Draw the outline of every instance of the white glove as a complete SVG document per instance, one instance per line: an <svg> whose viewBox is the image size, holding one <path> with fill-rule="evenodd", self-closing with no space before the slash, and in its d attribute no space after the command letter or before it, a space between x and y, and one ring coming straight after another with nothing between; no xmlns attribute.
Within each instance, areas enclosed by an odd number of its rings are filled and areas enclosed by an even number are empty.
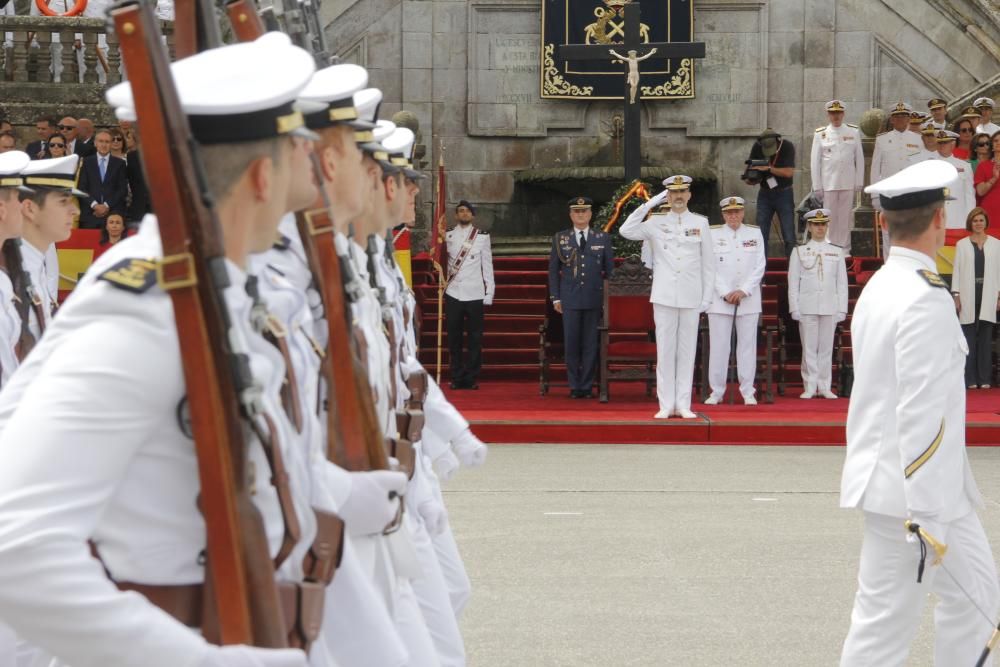
<svg viewBox="0 0 1000 667"><path fill-rule="evenodd" d="M796 321L800 321L800 315L799 311L791 311L790 314L792 320Z"/></svg>
<svg viewBox="0 0 1000 667"><path fill-rule="evenodd" d="M494 299L493 295L486 295L483 302L485 306L489 306L493 304Z"/></svg>
<svg viewBox="0 0 1000 667"><path fill-rule="evenodd" d="M649 208L654 208L660 204L667 199L669 192L668 190L664 190L659 193L653 197L646 203Z"/></svg>
<svg viewBox="0 0 1000 667"><path fill-rule="evenodd" d="M447 512L443 504L432 497L422 501L418 507L418 512L423 521L428 532L432 537L441 535L447 526Z"/></svg>
<svg viewBox="0 0 1000 667"><path fill-rule="evenodd" d="M487 456L487 446L475 436L467 429L453 440L452 447L459 460L463 466L471 468L479 467L484 464Z"/></svg>
<svg viewBox="0 0 1000 667"><path fill-rule="evenodd" d="M824 201L824 192L821 190L814 190L813 193L813 197L818 203L822 204Z"/></svg>
<svg viewBox="0 0 1000 667"><path fill-rule="evenodd" d="M343 519L350 536L380 534L395 518L398 512L401 498L407 486L407 478L404 473L385 470L351 473L352 484L350 494L338 512Z"/></svg>
<svg viewBox="0 0 1000 667"><path fill-rule="evenodd" d="M446 482L451 480L458 469L460 464L458 459L453 452L449 450L433 461L433 468L440 480Z"/></svg>
<svg viewBox="0 0 1000 667"><path fill-rule="evenodd" d="M200 663L199 667L308 667L308 659L303 651L295 649L263 649L240 645L217 647Z"/></svg>
<svg viewBox="0 0 1000 667"><path fill-rule="evenodd" d="M837 323L842 322L846 319L847 312L838 312L836 317L837 317L836 321Z"/></svg>
<svg viewBox="0 0 1000 667"><path fill-rule="evenodd" d="M703 301L700 305L699 310L700 314L705 312L709 309L711 305L711 301Z"/></svg>
<svg viewBox="0 0 1000 667"><path fill-rule="evenodd" d="M916 515L912 515L909 520L917 524L929 535L939 542L945 544L945 538L944 525L938 522ZM906 541L911 544L919 544L917 534L906 530ZM928 557L933 559L934 555L933 550L928 543Z"/></svg>

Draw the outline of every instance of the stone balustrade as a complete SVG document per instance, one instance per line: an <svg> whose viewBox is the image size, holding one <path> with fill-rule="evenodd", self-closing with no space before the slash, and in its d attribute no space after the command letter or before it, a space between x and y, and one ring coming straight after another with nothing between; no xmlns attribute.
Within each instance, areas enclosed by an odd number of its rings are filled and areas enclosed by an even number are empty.
<svg viewBox="0 0 1000 667"><path fill-rule="evenodd" d="M123 77L121 53L117 37L105 21L89 18L33 16L0 16L0 34L5 35L4 47L0 52L0 81L20 83L55 83L76 85L113 84L121 81ZM161 27L165 36L168 49L173 53L173 22L162 22Z"/></svg>

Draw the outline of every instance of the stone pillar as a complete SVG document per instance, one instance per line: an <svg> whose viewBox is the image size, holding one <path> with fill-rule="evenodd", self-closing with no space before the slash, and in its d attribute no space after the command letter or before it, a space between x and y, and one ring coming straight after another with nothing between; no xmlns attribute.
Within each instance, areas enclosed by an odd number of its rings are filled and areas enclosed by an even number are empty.
<svg viewBox="0 0 1000 667"><path fill-rule="evenodd" d="M869 257L876 256L875 237L875 210L872 206L871 196L862 191L859 203L853 211L854 215L854 226L851 236L851 247L853 256ZM875 143L875 137L883 125L885 115L883 111L877 108L866 111L862 116L859 126L863 136L862 143L865 160L865 186L869 185L871 181L871 164Z"/></svg>

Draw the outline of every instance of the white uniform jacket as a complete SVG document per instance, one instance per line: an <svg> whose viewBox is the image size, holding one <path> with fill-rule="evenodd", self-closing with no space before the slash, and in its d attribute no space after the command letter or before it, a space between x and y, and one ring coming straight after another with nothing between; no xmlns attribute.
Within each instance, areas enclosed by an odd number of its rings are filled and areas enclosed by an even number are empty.
<svg viewBox="0 0 1000 667"><path fill-rule="evenodd" d="M675 213L656 213L643 220L651 207L648 202L634 211L620 228L619 232L625 239L646 241L652 255L654 276L650 299L651 303L677 308L695 308L704 311L710 306L715 289L715 265L717 261L713 252L711 232L707 219L703 216L687 211L679 215Z"/></svg>
<svg viewBox="0 0 1000 667"><path fill-rule="evenodd" d="M971 239L966 237L956 243L952 280L952 292L959 292L961 304L959 315L960 324L972 324L975 320L975 256ZM979 319L996 323L996 305L1000 289L1000 240L988 235L983 248L985 259L982 302Z"/></svg>
<svg viewBox="0 0 1000 667"><path fill-rule="evenodd" d="M860 296L851 326L854 348L855 379L847 419L847 448L841 486L840 506L898 517L916 516L939 522L948 522L965 515L982 502L968 463L965 444L965 396L964 371L967 348L947 286L935 272L935 261L922 253L894 246L884 267L876 273Z"/></svg>
<svg viewBox="0 0 1000 667"><path fill-rule="evenodd" d="M976 195L974 187L974 171L968 162L959 158L952 156L942 159L956 167L958 174L956 180L949 185L951 200L945 201L946 225L948 229L964 229L969 212L976 207Z"/></svg>
<svg viewBox="0 0 1000 667"><path fill-rule="evenodd" d="M6 271L0 270L0 389L6 384L19 365L19 360L14 350L21 336L22 321L16 307L13 285Z"/></svg>
<svg viewBox="0 0 1000 667"><path fill-rule="evenodd" d="M48 327L58 306L58 262L54 244L43 253L26 241L21 243L21 251L23 268L30 278L32 291L40 301L46 328ZM37 342L42 333L35 307L29 307L29 329Z"/></svg>
<svg viewBox="0 0 1000 667"><path fill-rule="evenodd" d="M864 170L865 164L860 132L855 125L842 124L839 128L831 125L817 129L814 134L811 152L811 167L812 189L816 191L855 190L861 189L864 184Z"/></svg>
<svg viewBox="0 0 1000 667"><path fill-rule="evenodd" d="M871 165L871 182L875 183L895 174L910 165L923 149L923 142L920 135L908 130L901 132L891 130L880 134L876 137L874 150ZM873 202L877 205L877 196Z"/></svg>
<svg viewBox="0 0 1000 667"><path fill-rule="evenodd" d="M714 252L716 257L715 288L714 297L708 313L733 315L733 305L724 301L724 296L735 290L742 290L747 296L739 303L738 315L761 313L761 283L766 267L766 257L765 246L759 227L742 224L735 230L724 224L711 227L711 234Z"/></svg>
<svg viewBox="0 0 1000 667"><path fill-rule="evenodd" d="M454 270L454 265L474 227L470 223L465 229L460 225L453 228L446 233L449 263L448 271L450 276L446 293L459 301L483 300L486 305L491 305L495 292L495 287L490 235L480 230L477 234L470 249L456 274L451 275Z"/></svg>
<svg viewBox="0 0 1000 667"><path fill-rule="evenodd" d="M198 467L186 416L185 388L171 301L156 285L149 260L162 254L155 217L147 216L138 234L114 246L94 264L45 335L0 394L0 447L7 453L0 474L0 614L20 636L76 667L108 665L164 667L199 664L209 650L203 639L137 595L119 593L87 546L93 540L107 569L116 580L165 585L201 583L204 579L205 522L195 503L199 493ZM250 302L244 290L245 274L227 264L232 284L225 292L234 325L232 337L247 348L254 378L261 384L264 409L273 416L293 488L293 502L303 536L281 570L288 578L301 578L302 556L315 537L315 520L308 501L307 463L294 443L277 400L284 373L280 355L249 327ZM255 474L253 501L263 515L272 556L281 544L283 524L267 460L256 439L248 439L248 466ZM118 285L101 275L117 270ZM95 409L95 397L102 397L101 409Z"/></svg>
<svg viewBox="0 0 1000 667"><path fill-rule="evenodd" d="M993 133L1000 132L1000 126L990 121L990 123L978 125L976 129L976 133L984 133L992 137Z"/></svg>
<svg viewBox="0 0 1000 667"><path fill-rule="evenodd" d="M846 266L842 249L830 243L811 240L807 243L796 247L790 256L788 277L789 287L789 311L807 315L835 315L848 312L848 290Z"/></svg>

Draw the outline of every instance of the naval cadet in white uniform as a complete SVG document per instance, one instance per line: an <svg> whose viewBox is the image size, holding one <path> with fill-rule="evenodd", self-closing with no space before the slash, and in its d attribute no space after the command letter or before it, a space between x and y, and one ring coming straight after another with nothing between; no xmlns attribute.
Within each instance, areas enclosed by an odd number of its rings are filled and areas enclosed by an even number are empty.
<svg viewBox="0 0 1000 667"><path fill-rule="evenodd" d="M832 378L832 354L836 324L846 319L848 304L847 272L842 249L825 239L830 219L828 209L815 209L805 215L811 239L806 243L797 247L790 257L788 279L789 308L792 319L798 321L802 346L801 372L805 389L799 398L809 399L817 394L830 399L838 398L831 390Z"/></svg>
<svg viewBox="0 0 1000 667"><path fill-rule="evenodd" d="M960 135L952 131L942 130L937 133L936 138L940 159L953 165L956 169L958 175L955 181L949 185L949 191L950 199L945 202L946 224L949 229L965 229L969 214L976 205L976 197L974 185L974 171L968 161L955 157L953 153Z"/></svg>
<svg viewBox="0 0 1000 667"><path fill-rule="evenodd" d="M654 276L650 299L654 309L657 349L657 392L659 407L656 418L665 419L675 415L685 419L697 418L690 408L699 316L711 306L715 285L715 257L707 218L689 211L687 206L691 197L690 186L692 179L685 175L677 175L663 180L666 189L635 210L620 227L619 233L626 239L646 241L652 255ZM666 200L670 203L667 211L648 214Z"/></svg>
<svg viewBox="0 0 1000 667"><path fill-rule="evenodd" d="M743 198L733 196L721 200L720 204L725 224L712 226L711 235L716 261L714 297L708 311L710 339L709 371L708 375L712 393L704 403L711 405L720 403L725 394L732 333L735 325L737 339L737 367L740 393L746 405L756 405L754 381L756 369L757 345L757 327L761 310L761 283L766 267L766 251L759 227L744 224L745 203Z"/></svg>
<svg viewBox="0 0 1000 667"><path fill-rule="evenodd" d="M882 197L881 220L889 225L894 244L885 265L870 279L857 304L852 323L855 375L847 422L847 446L841 486L840 506L863 510L864 526L856 597L840 664L844 667L888 667L905 665L930 592L936 594L934 664L940 667L976 664L996 620L1000 595L993 555L976 510L983 505L966 455L964 366L967 348L946 283L936 272L935 257L947 235L944 207L948 184L957 177L953 166L942 161L924 161L865 189ZM910 530L908 519L947 547L942 567L923 559L922 550L932 558L937 551Z"/></svg>
<svg viewBox="0 0 1000 667"><path fill-rule="evenodd" d="M116 245L96 262L29 357L0 394L0 446L7 454L0 472L0 615L18 634L74 667L98 666L305 667L308 658L300 651L212 646L187 624L198 627L205 570L206 524L198 508L199 468L184 411L186 393L171 300L157 284L155 267L162 250L156 217L147 215L139 234ZM280 213L294 193L310 193L308 146L302 139L301 116L292 110L292 101L314 71L313 57L298 47L253 42L209 50L171 65L179 96L202 152L227 255L225 302L231 317L230 346L247 355L263 413L273 417L277 444L294 442L277 396L284 370L280 355L249 326L250 301L243 289L247 251L266 248L273 238ZM280 577L301 582L303 557L316 531L300 451L278 444L292 480L290 511L298 521L302 537L283 564ZM251 436L247 443L248 464L258 472L252 500L263 516L272 556L282 546L285 520L261 443ZM219 118L225 116L230 143L218 145ZM128 397L93 409L94 396ZM247 166L241 171L219 168L234 158ZM129 95L114 95L107 94L117 109Z"/></svg>
<svg viewBox="0 0 1000 667"><path fill-rule="evenodd" d="M845 106L841 100L832 100L825 105L830 123L815 130L811 152L811 174L813 191L821 204L830 211L831 220L829 234L830 241L845 249L846 254L850 254L851 233L855 195L864 185L865 163L860 132L856 125L844 124Z"/></svg>
<svg viewBox="0 0 1000 667"><path fill-rule="evenodd" d="M0 155L0 255L0 327L0 387L4 386L20 363L20 359L27 353L28 344L21 341L24 333L22 312L27 315L27 301L17 294L14 283L23 284L19 247L22 230L22 215L19 194L30 191L23 184L22 170L30 163L30 155L20 151L8 151Z"/></svg>
<svg viewBox="0 0 1000 667"><path fill-rule="evenodd" d="M493 304L495 288L490 235L473 224L476 208L469 202L462 199L456 207L457 225L446 233L448 260L445 304L452 389L478 389L478 380L482 364L482 338L484 326L484 307ZM467 352L464 338L468 335Z"/></svg>

